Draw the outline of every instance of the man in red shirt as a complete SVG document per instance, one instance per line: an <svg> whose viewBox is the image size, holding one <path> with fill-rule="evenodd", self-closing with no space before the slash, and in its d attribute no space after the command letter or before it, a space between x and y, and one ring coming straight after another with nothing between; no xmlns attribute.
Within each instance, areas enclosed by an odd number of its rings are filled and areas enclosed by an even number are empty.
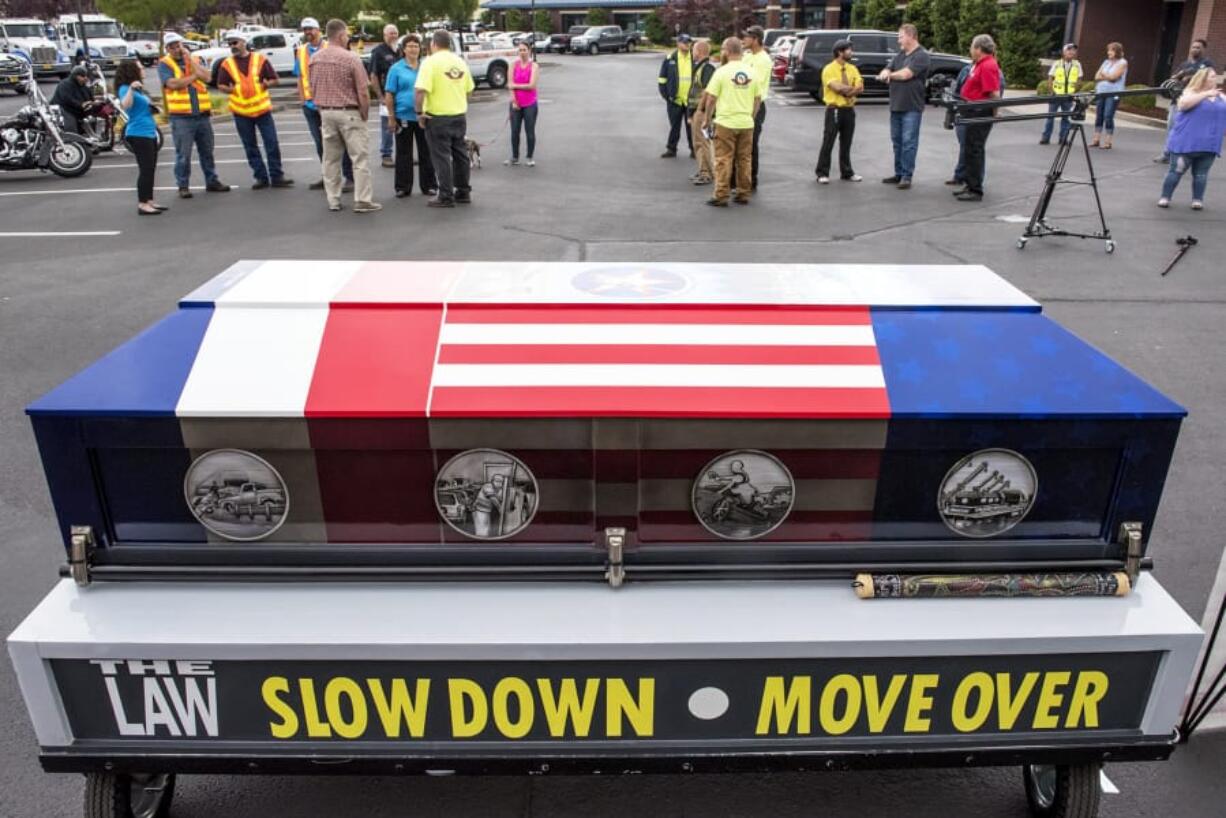
<svg viewBox="0 0 1226 818"><path fill-rule="evenodd" d="M995 58L996 45L992 37L982 33L973 39L970 51L974 64L961 92L963 99L970 102L982 101L1001 98L1002 91L999 66ZM959 201L977 202L982 200L987 140L993 124L989 123L967 125L964 140L966 159L965 177L966 187L953 193ZM973 109L963 114L968 118L995 116L995 109L984 108L977 112Z"/></svg>

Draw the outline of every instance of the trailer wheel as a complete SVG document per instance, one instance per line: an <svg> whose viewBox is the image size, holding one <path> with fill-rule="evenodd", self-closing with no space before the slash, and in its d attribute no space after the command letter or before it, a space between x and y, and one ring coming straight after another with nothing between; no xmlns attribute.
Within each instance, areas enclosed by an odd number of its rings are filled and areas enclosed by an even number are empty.
<svg viewBox="0 0 1226 818"><path fill-rule="evenodd" d="M1100 780L1102 765L1098 762L1084 765L1054 765L1032 764L1023 767L1023 781L1031 813L1038 818L1097 818L1101 794Z"/></svg>
<svg viewBox="0 0 1226 818"><path fill-rule="evenodd" d="M174 774L143 774L87 773L86 780L84 812L85 818L168 818L176 780Z"/></svg>

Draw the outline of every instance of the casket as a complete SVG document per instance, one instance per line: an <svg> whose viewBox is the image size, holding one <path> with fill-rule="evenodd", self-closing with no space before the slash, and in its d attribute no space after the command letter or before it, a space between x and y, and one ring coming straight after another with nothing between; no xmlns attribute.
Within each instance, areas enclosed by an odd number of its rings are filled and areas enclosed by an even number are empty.
<svg viewBox="0 0 1226 818"><path fill-rule="evenodd" d="M1147 544L1184 409L1045 316L1040 305L982 266L241 261L182 300L175 311L28 407L66 546L75 532L93 578L164 576L603 576L613 544L629 576L850 574L858 570L1005 570L1119 567L1126 555L1119 531L1129 523Z"/></svg>

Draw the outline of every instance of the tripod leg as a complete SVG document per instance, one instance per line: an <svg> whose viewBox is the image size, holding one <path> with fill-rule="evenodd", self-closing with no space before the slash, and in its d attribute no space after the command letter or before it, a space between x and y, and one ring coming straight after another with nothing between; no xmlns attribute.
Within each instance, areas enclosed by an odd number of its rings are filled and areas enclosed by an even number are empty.
<svg viewBox="0 0 1226 818"><path fill-rule="evenodd" d="M1037 235L1039 226L1045 223L1047 212L1057 186L1060 182L1071 149L1073 129L1081 133L1080 125L1074 124L1065 138L1061 140L1055 156L1046 178L1045 187L1036 206L1026 230L1025 236Z"/></svg>
<svg viewBox="0 0 1226 818"><path fill-rule="evenodd" d="M1082 138L1089 177L1089 184L1093 192L1101 226L1101 237L1108 240L1109 253L1115 248L1110 240L1111 236L1106 221L1098 188L1096 176L1088 144L1085 142L1084 133L1082 133Z"/></svg>

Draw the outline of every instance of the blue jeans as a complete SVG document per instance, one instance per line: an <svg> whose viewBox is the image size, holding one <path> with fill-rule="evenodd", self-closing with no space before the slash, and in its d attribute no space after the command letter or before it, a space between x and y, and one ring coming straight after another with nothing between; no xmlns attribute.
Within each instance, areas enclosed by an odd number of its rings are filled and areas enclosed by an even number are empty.
<svg viewBox="0 0 1226 818"><path fill-rule="evenodd" d="M527 159L533 159L536 139L535 130L538 112L538 105L534 103L524 108L512 108L510 112L511 146L512 159L518 159L520 151L520 130L522 126L526 136L527 146Z"/></svg>
<svg viewBox="0 0 1226 818"><path fill-rule="evenodd" d="M266 182L284 177L278 140L272 113L269 112L254 118L236 115L233 117L236 129L245 150L246 158L257 182ZM257 131L267 156L267 167L261 153L257 137Z"/></svg>
<svg viewBox="0 0 1226 818"><path fill-rule="evenodd" d="M1198 152L1182 154L1171 154L1169 169L1164 181L1162 191L1162 198L1170 199L1183 176L1186 171L1191 170L1193 177L1193 190L1192 197L1194 201L1203 201L1207 185L1209 171L1216 158L1216 154L1209 152Z"/></svg>
<svg viewBox="0 0 1226 818"><path fill-rule="evenodd" d="M1119 97L1111 96L1107 97L1099 97L1096 104L1095 134L1105 131L1109 135L1113 135L1115 126L1114 116L1119 104Z"/></svg>
<svg viewBox="0 0 1226 818"><path fill-rule="evenodd" d="M211 118L207 115L177 115L170 117L173 144L175 151L174 175L179 188L188 188L190 181L192 150L194 145L198 153L200 165L205 177L206 184L219 181L214 162L214 135L211 125Z"/></svg>
<svg viewBox="0 0 1226 818"><path fill-rule="evenodd" d="M890 131L894 154L894 175L902 179L910 179L913 175L918 149L922 112L918 111L896 112L890 111Z"/></svg>
<svg viewBox="0 0 1226 818"><path fill-rule="evenodd" d="M318 109L304 105L302 109L304 118L307 123L309 131L316 148L317 156L322 160L323 150L321 117ZM352 162L347 152L343 155L342 166L342 171L345 180L350 183L354 182Z"/></svg>
<svg viewBox="0 0 1226 818"><path fill-rule="evenodd" d="M1071 100L1055 101L1049 102L1048 109L1049 113L1066 112L1073 110L1073 101ZM1049 141L1053 133L1055 118L1046 119L1041 137L1045 141ZM1060 118L1060 141L1063 142L1070 129L1070 118L1066 116Z"/></svg>
<svg viewBox="0 0 1226 818"><path fill-rule="evenodd" d="M381 135L380 144L380 153L383 158L393 157L394 135L388 129L387 125L388 121L388 116L380 116L380 131Z"/></svg>

